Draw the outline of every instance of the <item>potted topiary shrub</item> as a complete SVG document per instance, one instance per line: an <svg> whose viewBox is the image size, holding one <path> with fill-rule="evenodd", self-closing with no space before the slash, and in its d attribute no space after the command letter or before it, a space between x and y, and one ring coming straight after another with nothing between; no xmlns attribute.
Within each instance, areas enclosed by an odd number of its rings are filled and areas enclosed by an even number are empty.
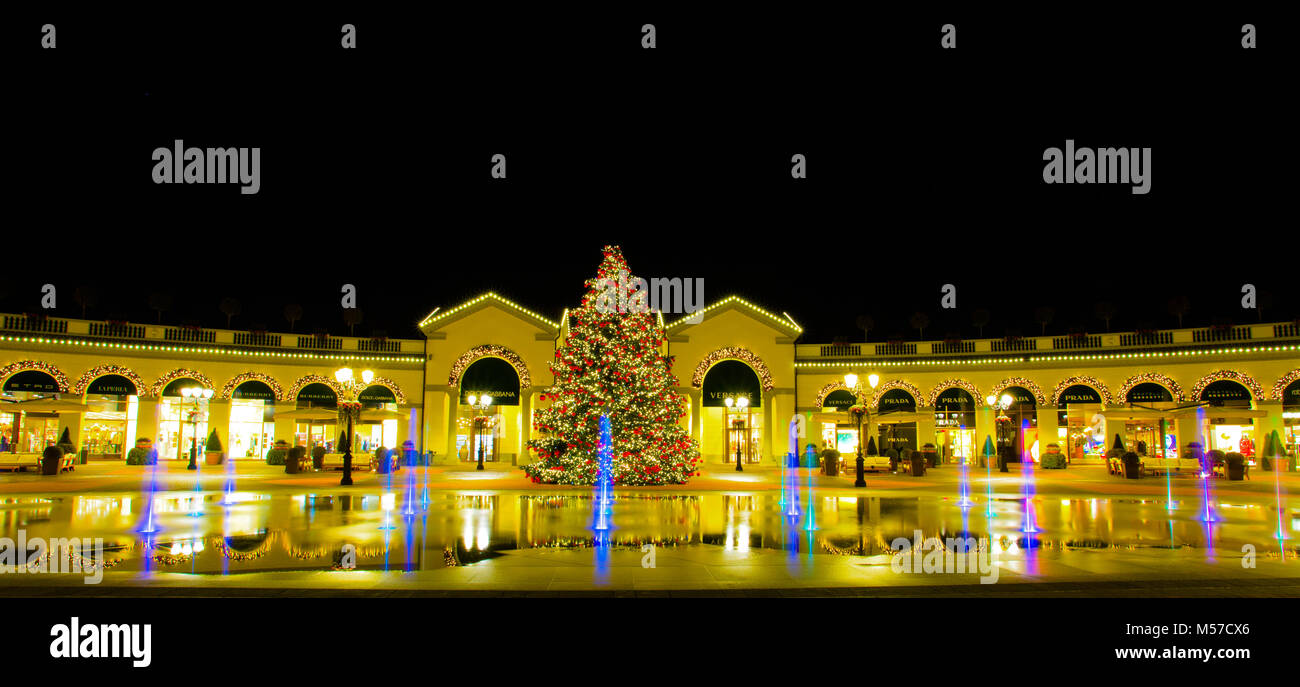
<svg viewBox="0 0 1300 687"><path fill-rule="evenodd" d="M1204 453L1203 466L1203 470L1206 474L1215 475L1222 469L1225 463L1225 453L1217 448Z"/></svg>
<svg viewBox="0 0 1300 687"><path fill-rule="evenodd" d="M1040 459L1042 469L1064 469L1066 466L1066 456L1060 452L1059 444L1052 443L1047 445L1046 449Z"/></svg>
<svg viewBox="0 0 1300 687"><path fill-rule="evenodd" d="M222 464L223 456L223 449L215 427L211 432L205 445L205 463L208 465L218 465Z"/></svg>
<svg viewBox="0 0 1300 687"><path fill-rule="evenodd" d="M1110 474L1120 474L1122 467L1122 458L1125 451L1125 447L1122 439L1119 434L1115 434L1115 441L1112 446L1105 455L1107 462Z"/></svg>
<svg viewBox="0 0 1300 687"><path fill-rule="evenodd" d="M129 450L126 461L126 465L152 465L156 464L156 454L153 452L151 439L142 437L136 439L136 446Z"/></svg>
<svg viewBox="0 0 1300 687"><path fill-rule="evenodd" d="M839 461L841 456L839 451L831 448L825 448L821 454L821 458L823 474L829 476L838 476Z"/></svg>
<svg viewBox="0 0 1300 687"><path fill-rule="evenodd" d="M372 465L375 466L375 471L381 474L386 474L392 471L393 465L387 448L380 446L375 449L372 454Z"/></svg>
<svg viewBox="0 0 1300 687"><path fill-rule="evenodd" d="M897 449L891 446L884 451L883 455L889 459L890 469L891 473L897 471L899 467L899 461L900 457Z"/></svg>
<svg viewBox="0 0 1300 687"><path fill-rule="evenodd" d="M1225 455L1224 462L1225 467L1224 469L1227 479L1231 481L1239 481L1244 479L1245 471L1245 459L1242 454L1235 452L1230 452Z"/></svg>
<svg viewBox="0 0 1300 687"><path fill-rule="evenodd" d="M911 474L914 476L924 476L926 470L927 462L924 455L909 448L904 448L902 454L902 458L907 459L911 467Z"/></svg>
<svg viewBox="0 0 1300 687"><path fill-rule="evenodd" d="M78 453L76 447L72 442L70 436L70 428L65 427L61 435L57 445L65 454L70 455ZM83 455L80 462L83 464L85 463L85 456Z"/></svg>
<svg viewBox="0 0 1300 687"><path fill-rule="evenodd" d="M323 470L323 459L327 452L324 446L317 445L312 448L311 453L312 464L314 470Z"/></svg>
<svg viewBox="0 0 1300 687"><path fill-rule="evenodd" d="M57 446L47 446L42 453L41 466L41 475L53 476L58 475L60 471L60 464L64 455L64 451Z"/></svg>
<svg viewBox="0 0 1300 687"><path fill-rule="evenodd" d="M1128 479L1139 479L1141 475L1141 463L1139 457L1135 452L1130 451L1123 454L1122 460L1124 476Z"/></svg>
<svg viewBox="0 0 1300 687"><path fill-rule="evenodd" d="M269 465L284 465L289 449L288 441L282 440L277 440L273 448L269 449L266 455L266 463Z"/></svg>
<svg viewBox="0 0 1300 687"><path fill-rule="evenodd" d="M284 458L285 472L289 474L298 474L301 470L302 463L307 454L306 448L302 446L295 446L288 450Z"/></svg>

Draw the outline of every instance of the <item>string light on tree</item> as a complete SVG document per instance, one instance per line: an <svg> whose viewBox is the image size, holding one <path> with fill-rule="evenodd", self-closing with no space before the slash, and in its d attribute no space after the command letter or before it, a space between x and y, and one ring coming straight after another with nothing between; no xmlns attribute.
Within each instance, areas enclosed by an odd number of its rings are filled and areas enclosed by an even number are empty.
<svg viewBox="0 0 1300 687"><path fill-rule="evenodd" d="M660 353L667 335L656 312L626 312L597 306L603 293L608 301L609 284L623 284L629 302L634 296L635 276L620 280L620 274L630 272L619 247L607 245L596 278L586 281L587 290L580 307L567 313L568 335L559 347L550 366L555 382L544 395L552 404L536 413L534 428L547 438L529 440L529 447L538 453L539 461L524 468L534 482L562 484L594 484L598 476L600 415L608 415L611 429L614 483L621 485L681 484L693 473L699 460L699 448L680 423L687 410L682 398L675 391L679 383L671 371L671 359Z"/></svg>

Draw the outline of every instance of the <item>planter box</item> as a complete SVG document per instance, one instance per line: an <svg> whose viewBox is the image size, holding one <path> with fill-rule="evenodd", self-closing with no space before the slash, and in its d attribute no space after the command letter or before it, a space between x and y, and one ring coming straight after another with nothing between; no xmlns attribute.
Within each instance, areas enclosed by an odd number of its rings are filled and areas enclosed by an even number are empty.
<svg viewBox="0 0 1300 687"><path fill-rule="evenodd" d="M205 452L205 464L210 465L221 465L223 462L223 452Z"/></svg>

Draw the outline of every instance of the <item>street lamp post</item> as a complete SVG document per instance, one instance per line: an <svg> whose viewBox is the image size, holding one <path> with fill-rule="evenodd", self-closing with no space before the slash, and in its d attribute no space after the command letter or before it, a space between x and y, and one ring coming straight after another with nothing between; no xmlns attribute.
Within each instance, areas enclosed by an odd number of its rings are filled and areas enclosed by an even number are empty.
<svg viewBox="0 0 1300 687"><path fill-rule="evenodd" d="M480 418L476 417L474 420L474 435L477 445L477 465L476 470L481 471L485 469L484 461L485 457L485 449L479 429L480 422ZM477 412L486 412L490 407L493 399L488 395L476 396L472 394L467 397L469 405ZM486 425L487 416L484 415L482 424Z"/></svg>
<svg viewBox="0 0 1300 687"><path fill-rule="evenodd" d="M1010 418L1005 415L1005 411L1009 408L1013 400L1010 395L1005 393L999 398L994 393L986 397L986 401L991 409L997 412L995 419L995 429L997 440L997 447L1000 472L1009 472L1005 458L1006 431Z"/></svg>
<svg viewBox="0 0 1300 687"><path fill-rule="evenodd" d="M357 381L351 368L344 367L336 370L335 377L340 389L345 393L346 399L340 402L339 406L346 419L346 431L344 448L343 475L340 486L349 486L353 484L352 475L352 466L353 458L351 450L354 438L354 420L359 418L360 403L359 396L369 385L373 377L373 372L369 369L362 371L361 381Z"/></svg>
<svg viewBox="0 0 1300 687"><path fill-rule="evenodd" d="M736 432L737 436L736 445L736 471L743 472L742 446L743 440L743 433L749 424L743 419L736 420ZM745 396L741 396L737 398L727 397L724 402L728 409L735 407L746 411L748 417L749 399Z"/></svg>
<svg viewBox="0 0 1300 687"><path fill-rule="evenodd" d="M180 390L185 404L193 401L193 408L188 413L192 431L190 457L187 470L197 470L197 417L200 411L200 401L210 399L214 393L212 389L200 387L185 387Z"/></svg>
<svg viewBox="0 0 1300 687"><path fill-rule="evenodd" d="M859 383L859 379L856 374L848 373L845 377L845 383L854 396L854 405L851 410L857 421L858 436L856 458L856 476L854 486L865 488L865 468L862 426L865 415L868 420L868 428L870 411L865 402L864 391ZM873 373L868 376L868 383L873 391L879 383L879 376Z"/></svg>

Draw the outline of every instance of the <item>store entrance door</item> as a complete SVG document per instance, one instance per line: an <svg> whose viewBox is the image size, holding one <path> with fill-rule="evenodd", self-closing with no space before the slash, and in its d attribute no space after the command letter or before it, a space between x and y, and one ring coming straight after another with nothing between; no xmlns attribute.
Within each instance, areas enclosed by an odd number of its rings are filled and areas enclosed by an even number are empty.
<svg viewBox="0 0 1300 687"><path fill-rule="evenodd" d="M761 428L753 426L754 414L740 411L734 411L725 415L727 421L724 438L724 462L735 463L738 448L742 461L747 464L758 463L761 457Z"/></svg>

